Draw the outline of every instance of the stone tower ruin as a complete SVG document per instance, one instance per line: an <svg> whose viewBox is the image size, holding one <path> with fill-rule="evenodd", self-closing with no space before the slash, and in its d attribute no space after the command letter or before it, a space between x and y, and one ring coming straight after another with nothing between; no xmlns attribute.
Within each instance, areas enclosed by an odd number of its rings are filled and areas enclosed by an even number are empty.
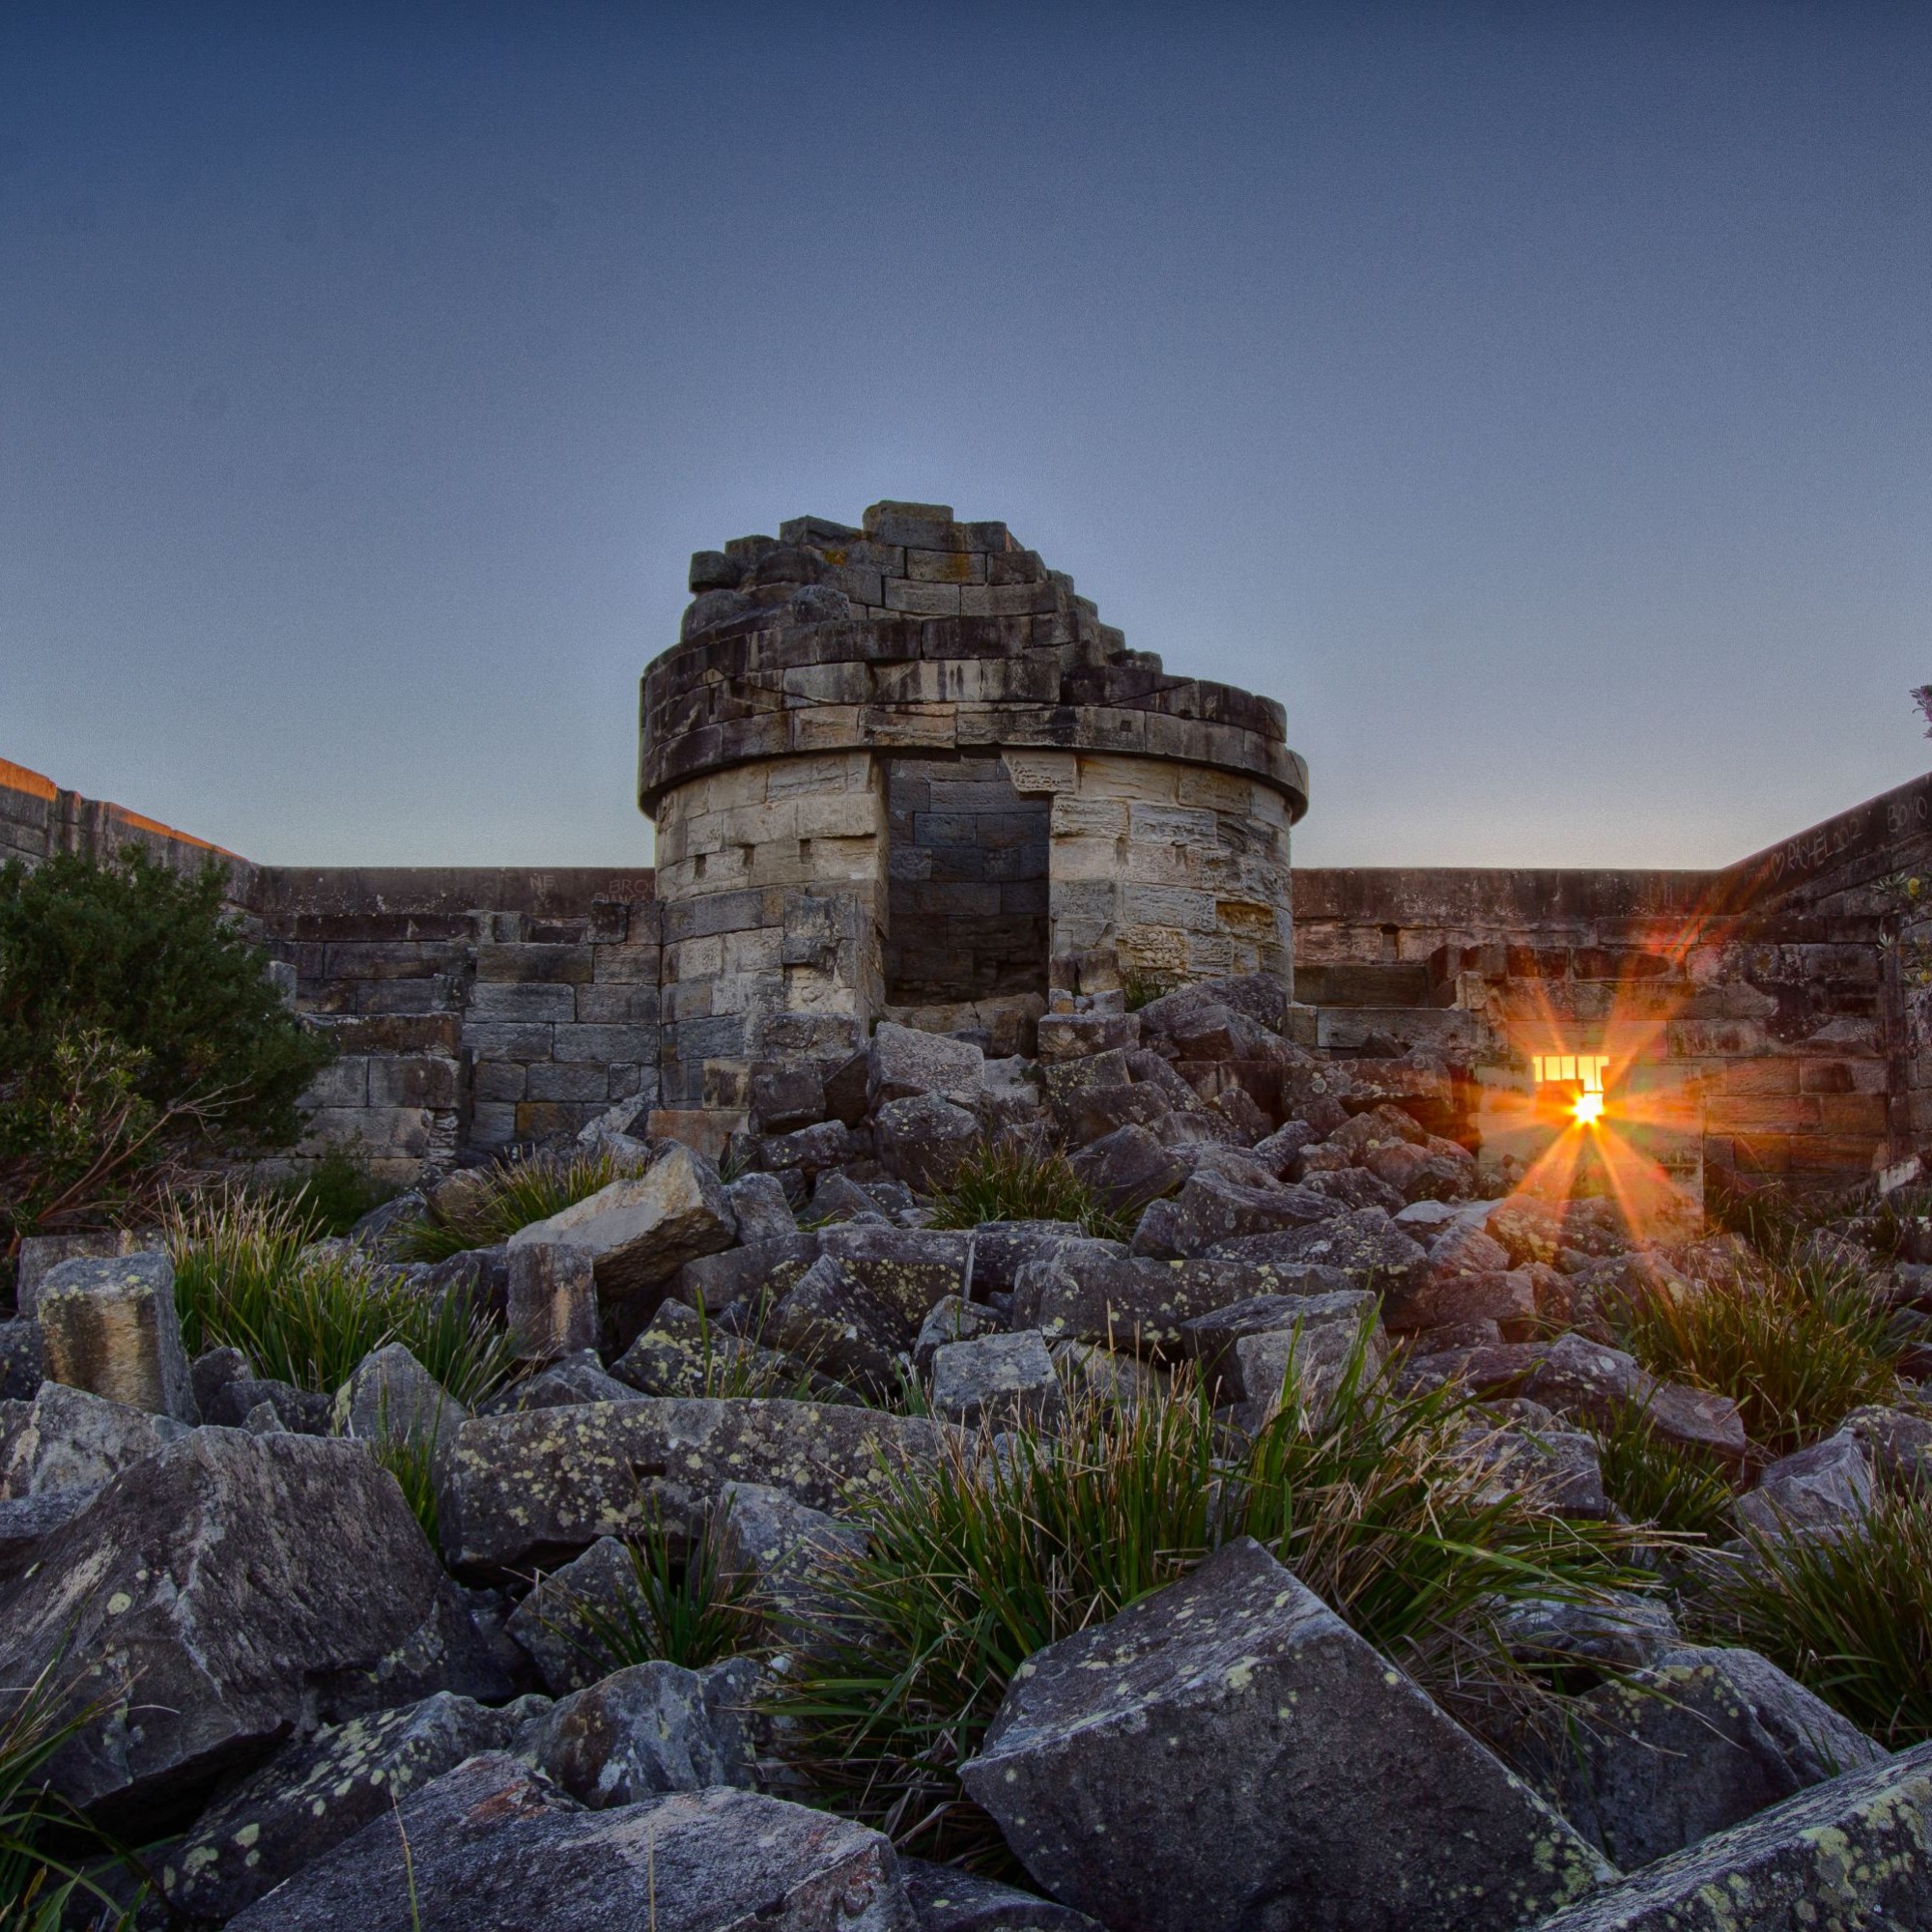
<svg viewBox="0 0 1932 1932"><path fill-rule="evenodd" d="M1158 655L1138 651L1001 523L959 523L944 505L878 502L856 528L811 517L694 555L680 640L648 666L641 684L639 805L657 825L657 894L662 917L661 1107L724 1114L743 1110L753 1069L791 1059L842 1059L888 1014L943 1030L980 1028L996 1050L1015 1051L1049 996L1237 973L1272 972L1293 991L1290 829L1307 809L1307 776L1278 702L1164 669Z"/></svg>

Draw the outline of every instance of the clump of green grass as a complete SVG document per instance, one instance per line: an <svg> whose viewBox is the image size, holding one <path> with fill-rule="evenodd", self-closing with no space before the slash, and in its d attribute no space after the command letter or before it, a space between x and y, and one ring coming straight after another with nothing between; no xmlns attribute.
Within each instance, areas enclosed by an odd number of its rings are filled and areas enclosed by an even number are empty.
<svg viewBox="0 0 1932 1932"><path fill-rule="evenodd" d="M102 1714L111 1699L100 1698L75 1708L55 1662L49 1662L26 1688L0 1696L0 1932L56 1932L82 1918L104 1932L122 1932L132 1925L139 1897L124 1908L75 1858L83 1852L130 1863L127 1855L42 1782L48 1763L63 1747Z"/></svg>
<svg viewBox="0 0 1932 1932"><path fill-rule="evenodd" d="M580 1153L563 1160L540 1156L514 1162L492 1171L483 1186L463 1208L444 1218L427 1214L398 1231L393 1241L395 1252L404 1260L437 1262L460 1252L500 1244L525 1226L547 1218L601 1190L618 1177L614 1160L608 1151Z"/></svg>
<svg viewBox="0 0 1932 1932"><path fill-rule="evenodd" d="M1057 1220L1076 1223L1092 1237L1126 1239L1131 1232L1131 1219L1109 1209L1061 1151L1034 1143L984 1138L968 1150L948 1187L935 1195L932 1227L960 1230L998 1220Z"/></svg>
<svg viewBox="0 0 1932 1932"><path fill-rule="evenodd" d="M1678 1298L1662 1293L1638 1293L1607 1311L1619 1341L1652 1374L1727 1396L1737 1404L1751 1442L1768 1456L1782 1455L1831 1433L1855 1407L1888 1402L1895 1392L1897 1360L1910 1333L1856 1270L1817 1261L1788 1261L1745 1270Z"/></svg>
<svg viewBox="0 0 1932 1932"><path fill-rule="evenodd" d="M1915 1491L1880 1494L1863 1517L1831 1535L1780 1537L1747 1531L1751 1559L1720 1577L1694 1607L1700 1626L1712 1638L1759 1650L1886 1747L1896 1749L1932 1739L1932 1495Z"/></svg>
<svg viewBox="0 0 1932 1932"><path fill-rule="evenodd" d="M335 1144L303 1172L272 1184L267 1192L294 1203L312 1240L344 1236L370 1211L394 1196L398 1188L374 1177L355 1147Z"/></svg>
<svg viewBox="0 0 1932 1932"><path fill-rule="evenodd" d="M933 1466L895 1470L861 1512L870 1548L826 1574L828 1646L789 1679L778 1702L792 1756L836 1808L873 1824L923 1854L998 1867L1005 1856L997 1831L962 1794L956 1768L977 1751L1015 1669L1038 1648L1098 1622L1179 1578L1230 1537L1257 1536L1368 1639L1449 1698L1486 1698L1513 1668L1492 1632L1498 1607L1519 1596L1573 1596L1628 1579L1616 1559L1623 1532L1567 1521L1535 1497L1506 1492L1468 1449L1466 1420L1451 1395L1399 1396L1358 1350L1339 1388L1321 1408L1303 1406L1292 1380L1286 1404L1251 1442L1231 1441L1197 1380L1179 1377L1173 1396L1123 1408L1077 1397L1057 1432L1012 1429L1000 1443L948 1448Z"/></svg>
<svg viewBox="0 0 1932 1932"><path fill-rule="evenodd" d="M600 1675L644 1662L666 1661L695 1670L744 1651L756 1622L756 1607L749 1579L721 1572L717 1539L708 1534L688 1549L668 1531L659 1514L649 1513L638 1534L625 1541L636 1590L617 1605L570 1596L547 1626Z"/></svg>
<svg viewBox="0 0 1932 1932"><path fill-rule="evenodd" d="M161 1231L175 1269L176 1296L185 1343L190 1355L220 1345L241 1348L258 1375L326 1394L339 1387L367 1354L391 1342L401 1342L454 1399L469 1406L505 1378L511 1363L510 1344L501 1327L456 1293L426 1296L352 1252L308 1253L308 1230L298 1204L264 1200L231 1192L169 1204Z"/></svg>
<svg viewBox="0 0 1932 1932"><path fill-rule="evenodd" d="M1661 1437L1642 1408L1631 1406L1597 1431L1600 1465L1606 1495L1634 1522L1654 1524L1671 1534L1720 1539L1730 1534L1728 1514L1733 1495L1731 1487L1710 1459Z"/></svg>
<svg viewBox="0 0 1932 1932"><path fill-rule="evenodd" d="M1128 966L1122 974L1122 989L1125 1008L1129 1011L1136 1011L1176 990L1182 982L1179 978L1146 969Z"/></svg>

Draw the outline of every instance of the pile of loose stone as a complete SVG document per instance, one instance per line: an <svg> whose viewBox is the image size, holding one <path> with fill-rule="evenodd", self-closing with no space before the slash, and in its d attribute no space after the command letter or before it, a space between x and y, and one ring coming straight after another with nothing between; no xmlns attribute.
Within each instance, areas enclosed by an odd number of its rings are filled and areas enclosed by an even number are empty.
<svg viewBox="0 0 1932 1932"><path fill-rule="evenodd" d="M1425 1055L1338 1063L1290 1044L1279 988L1260 978L1191 986L1128 1014L1118 998L1056 999L1029 1061L886 1024L852 1061L759 1075L753 1124L719 1166L611 1119L589 1130L621 1178L503 1246L400 1272L422 1294L463 1296L507 1321L523 1372L472 1415L398 1346L379 1350L330 1398L263 1378L237 1350L184 1358L165 1255L28 1248L16 1319L0 1326L0 1685L69 1672L101 1707L52 1763L55 1784L100 1821L145 1843L171 1907L189 1923L255 1928L737 1926L987 1932L995 1928L1658 1928L1932 1923L1932 1747L1889 1755L1757 1655L1688 1644L1655 1598L1517 1606L1503 1633L1520 1657L1563 1660L1585 1691L1567 1746L1506 1764L1252 1542L1230 1544L1183 1581L1029 1661L963 1777L1039 1893L925 1864L809 1802L765 1704L772 1674L821 1638L827 1569L865 1545L859 1506L898 1469L988 1453L1018 1420L1050 1430L1071 1403L1153 1401L1187 1363L1216 1390L1231 1433L1254 1428L1294 1372L1312 1401L1358 1348L1414 1386L1457 1380L1484 1399L1478 1448L1495 1473L1585 1517L1608 1515L1591 1425L1638 1401L1664 1436L1735 1463L1747 1446L1731 1404L1650 1378L1611 1342L1602 1310L1634 1284L1685 1294L1736 1259L1723 1240L1637 1247L1596 1204L1481 1198L1478 1164L1457 1140L1453 1072ZM627 1538L654 1523L755 1592L745 1654L701 1670L617 1662L611 1634L641 1610ZM1866 1411L1831 1442L1769 1469L1740 1510L1781 1534L1822 1534L1886 1481L1918 1481L1932 1430L1901 1411ZM1060 1148L1132 1236L1109 1241L1056 1220L935 1229L930 1202L970 1150L998 1137ZM371 1443L412 1434L435 1463L440 1548L433 1547ZM401 1216L460 1213L480 1179L461 1169L352 1236L373 1266Z"/></svg>

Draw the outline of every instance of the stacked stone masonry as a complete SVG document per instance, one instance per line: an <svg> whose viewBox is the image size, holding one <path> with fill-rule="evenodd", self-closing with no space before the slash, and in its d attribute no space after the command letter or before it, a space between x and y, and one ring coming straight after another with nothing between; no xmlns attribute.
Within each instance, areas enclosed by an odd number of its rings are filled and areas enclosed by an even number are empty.
<svg viewBox="0 0 1932 1932"><path fill-rule="evenodd" d="M798 1061L838 1062L886 1014L939 1031L975 1027L1012 1051L1050 992L1270 971L1294 990L1297 1037L1340 1057L1430 1041L1476 1080L1518 1079L1537 1039L1587 1049L1613 1034L1695 1098L1708 1172L1802 1188L1840 1187L1932 1141L1932 776L1901 787L1719 872L1290 869L1290 829L1306 806L1307 779L1275 703L1161 669L998 524L960 524L939 506L879 504L855 527L807 518L695 557L682 637L643 676L639 799L658 823L657 868L321 870L256 867L202 840L0 761L0 858L35 866L65 852L105 860L131 842L175 867L221 866L235 917L267 945L293 1004L334 1035L342 1053L312 1093L314 1147L348 1138L391 1173L579 1128L619 1102L711 1130L741 1114L754 1071Z"/></svg>
<svg viewBox="0 0 1932 1932"><path fill-rule="evenodd" d="M756 1071L801 1056L833 1061L853 1049L888 1008L933 1009L1243 970L1293 976L1289 829L1307 804L1306 766L1288 747L1281 706L1231 688L1172 674L1099 621L1094 606L997 523L959 523L946 506L881 502L855 527L810 517L695 556L680 642L649 666L641 682L639 803L658 822L665 983L661 1088L667 1111L740 1112Z"/></svg>

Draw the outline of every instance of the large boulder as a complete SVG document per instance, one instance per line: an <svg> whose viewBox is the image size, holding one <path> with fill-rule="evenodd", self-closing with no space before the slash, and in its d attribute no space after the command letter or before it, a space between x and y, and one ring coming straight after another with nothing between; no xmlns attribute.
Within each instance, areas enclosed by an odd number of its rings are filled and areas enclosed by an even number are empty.
<svg viewBox="0 0 1932 1932"><path fill-rule="evenodd" d="M55 1786L79 1804L128 1820L179 1811L217 1774L248 1761L295 1726L311 1721L329 1689L351 1674L379 1671L393 1652L430 1643L444 1602L442 1572L395 1481L357 1444L282 1434L257 1436L204 1428L119 1472L82 1514L48 1539L37 1568L0 1593L0 1683L22 1684L62 1658L77 1671L76 1695L114 1700L54 1760Z"/></svg>
<svg viewBox="0 0 1932 1932"><path fill-rule="evenodd" d="M724 1785L752 1786L753 1771L740 1726L718 1723L702 1674L661 1660L627 1666L560 1700L533 1722L522 1750L576 1800L597 1810L629 1804L666 1793Z"/></svg>
<svg viewBox="0 0 1932 1932"><path fill-rule="evenodd" d="M1655 1863L1548 1919L1538 1932L1900 1932L1932 1924L1932 1743L1812 1786L1746 1821Z"/></svg>
<svg viewBox="0 0 1932 1932"><path fill-rule="evenodd" d="M868 1542L862 1528L810 1508L770 1486L736 1482L725 1485L719 1511L706 1531L719 1576L742 1588L748 1614L768 1627L790 1648L810 1648L831 1629L836 1606L825 1586L826 1570L864 1554Z"/></svg>
<svg viewBox="0 0 1932 1932"><path fill-rule="evenodd" d="M585 1548L602 1536L633 1533L655 1513L684 1534L698 1534L728 1482L749 1480L777 1488L812 1507L837 1513L857 1496L879 1490L894 1463L935 1460L949 1435L943 1424L853 1406L761 1399L641 1399L472 1420L459 1431L441 1498L440 1527L451 1562L471 1570L515 1573Z"/></svg>
<svg viewBox="0 0 1932 1932"><path fill-rule="evenodd" d="M838 1261L884 1307L891 1310L907 1347L933 1307L948 1294L966 1295L976 1275L974 1235L961 1231L848 1225L823 1230L819 1237L822 1252Z"/></svg>
<svg viewBox="0 0 1932 1932"><path fill-rule="evenodd" d="M1062 1387L1043 1337L1036 1330L996 1333L940 1346L931 1363L931 1403L934 1413L967 1426L1010 1427L1017 1423L1039 1425L1052 1422L1065 1406Z"/></svg>
<svg viewBox="0 0 1932 1932"><path fill-rule="evenodd" d="M1887 1757L1888 1752L1766 1659L1746 1649L1682 1647L1669 1652L1656 1664L1601 1687L1583 1699L1555 1752L1555 1799L1568 1818L1622 1869L1631 1871L1730 1827L1806 1787Z"/></svg>
<svg viewBox="0 0 1932 1932"><path fill-rule="evenodd" d="M1183 1185L1190 1172L1189 1164L1171 1151L1147 1126L1130 1122L1082 1148L1070 1157L1073 1170L1110 1210L1125 1213L1138 1209Z"/></svg>
<svg viewBox="0 0 1932 1932"><path fill-rule="evenodd" d="M151 1251L111 1258L76 1258L56 1264L41 1284L36 1313L41 1324L46 1378L138 1408L191 1424L199 1420L176 1309L173 1266L165 1252Z"/></svg>
<svg viewBox="0 0 1932 1932"><path fill-rule="evenodd" d="M765 1318L761 1332L778 1348L844 1383L882 1395L892 1393L901 1378L908 1332L896 1310L885 1302L831 1254L824 1254L789 1288Z"/></svg>
<svg viewBox="0 0 1932 1932"><path fill-rule="evenodd" d="M1386 1295L1399 1293L1427 1267L1428 1257L1424 1249L1396 1227L1383 1209L1369 1208L1344 1213L1286 1232L1237 1237L1217 1247L1215 1254L1259 1264L1321 1265L1350 1276L1349 1286L1373 1288Z"/></svg>
<svg viewBox="0 0 1932 1932"><path fill-rule="evenodd" d="M600 1298L618 1303L668 1280L685 1262L729 1247L736 1238L735 1217L716 1167L680 1143L667 1143L645 1174L618 1180L543 1221L530 1224L510 1236L509 1249L560 1243L590 1251Z"/></svg>
<svg viewBox="0 0 1932 1932"><path fill-rule="evenodd" d="M230 1921L230 1932L917 1932L891 1844L883 1835L831 1815L724 1786L603 1810L585 1809L516 1758L485 1752L457 1767Z"/></svg>
<svg viewBox="0 0 1932 1932"><path fill-rule="evenodd" d="M51 1380L42 1384L30 1403L0 1403L0 1498L15 1500L69 1491L93 1491L116 1474L190 1433L184 1424Z"/></svg>
<svg viewBox="0 0 1932 1932"><path fill-rule="evenodd" d="M919 1031L889 1021L879 1023L868 1045L867 1093L869 1107L875 1113L893 1101L935 1094L964 1102L979 1090L986 1059L980 1046L945 1036Z"/></svg>
<svg viewBox="0 0 1932 1932"><path fill-rule="evenodd" d="M1035 1881L1118 1932L1273 1932L1321 1925L1356 1932L1495 1932L1531 1924L1611 1875L1600 1858L1522 1783L1253 1541L1241 1538L1179 1582L1093 1629L1036 1653L1015 1676L980 1755L961 1768L968 1794L991 1813Z"/></svg>
<svg viewBox="0 0 1932 1932"><path fill-rule="evenodd" d="M449 1397L406 1346L392 1342L367 1355L335 1396L332 1420L337 1435L377 1442L409 1440L426 1445L440 1457L446 1454L458 1429L469 1418L469 1410Z"/></svg>
<svg viewBox="0 0 1932 1932"><path fill-rule="evenodd" d="M353 1719L286 1745L206 1809L186 1836L167 1852L161 1870L162 1888L174 1909L192 1919L224 1921L378 1818L388 1816L397 1802L479 1751L509 1748L529 1713L521 1706L498 1712L446 1691L417 1703Z"/></svg>
<svg viewBox="0 0 1932 1932"><path fill-rule="evenodd" d="M613 1537L602 1537L575 1559L540 1576L507 1618L506 1632L534 1664L546 1690L559 1696L586 1687L627 1662L650 1631L650 1607L639 1574L639 1558L632 1546Z"/></svg>
<svg viewBox="0 0 1932 1932"><path fill-rule="evenodd" d="M1840 1530L1861 1519L1871 1507L1876 1485L1864 1451L1853 1435L1843 1431L1776 1461L1763 1469L1756 1487L1738 1498L1732 1510L1740 1523L1764 1535L1780 1536L1806 1529Z"/></svg>
<svg viewBox="0 0 1932 1932"><path fill-rule="evenodd" d="M1383 1340L1377 1319L1377 1297L1366 1290L1349 1290L1304 1298L1293 1322L1241 1335L1234 1344L1235 1370L1231 1379L1254 1412L1244 1420L1261 1421L1282 1403L1292 1376L1304 1413L1322 1414L1352 1369L1372 1379L1383 1362Z"/></svg>
<svg viewBox="0 0 1932 1932"><path fill-rule="evenodd" d="M1142 1214L1131 1244L1133 1254L1164 1258L1193 1257L1209 1252L1220 1242L1298 1228L1332 1219L1344 1210L1340 1203L1313 1190L1297 1186L1244 1184L1208 1170L1196 1170L1176 1197L1155 1202Z"/></svg>
<svg viewBox="0 0 1932 1932"><path fill-rule="evenodd" d="M934 1193L952 1184L965 1157L981 1136L981 1125L973 1113L937 1093L894 1099L882 1106L875 1118L874 1132L878 1160L888 1173L921 1193Z"/></svg>

